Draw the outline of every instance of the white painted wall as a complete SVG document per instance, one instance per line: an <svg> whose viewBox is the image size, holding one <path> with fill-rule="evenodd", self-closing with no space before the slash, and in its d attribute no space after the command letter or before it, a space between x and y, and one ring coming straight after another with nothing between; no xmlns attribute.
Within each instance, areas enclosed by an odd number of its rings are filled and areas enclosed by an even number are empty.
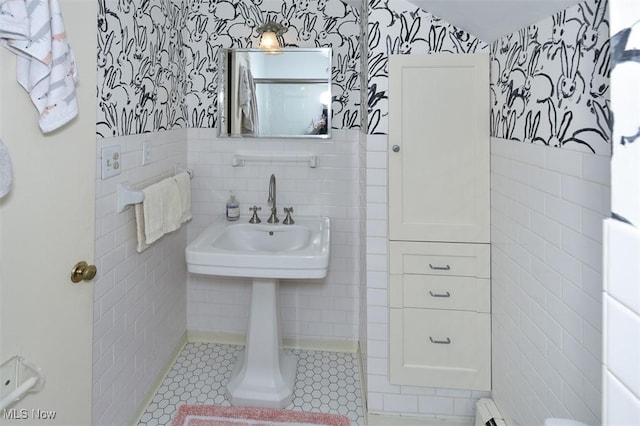
<svg viewBox="0 0 640 426"><path fill-rule="evenodd" d="M215 218L224 215L229 192L233 190L240 204L241 220L246 222L250 217L249 207L256 205L262 207L260 217L265 223L270 214L267 199L270 174L275 174L277 183L277 200L280 219L284 218L282 207L294 207L294 219L299 216L327 216L331 218L332 234L331 254L328 275L324 280L283 280L280 285L283 333L285 338L358 341L360 238L358 131L332 131L332 140L324 141L290 139L268 140L217 138L215 129L190 129L189 134L189 163L194 171L192 199L194 218L189 227L190 241ZM188 280L188 312L187 327L190 331L244 334L246 330L250 299L250 280L203 276L190 274ZM295 163L252 163L239 167L233 167L231 161L234 153L240 151L273 154L283 153L308 152L318 154L318 166L314 168Z"/></svg>
<svg viewBox="0 0 640 426"><path fill-rule="evenodd" d="M141 253L136 252L137 240L134 210L132 206L119 214L116 210L116 192L118 183L127 182L135 188L142 188L158 181L162 177L173 173L175 163L187 165L187 131L182 129L172 131L99 139L96 152L96 263L99 273L95 281L94 304L93 424L131 424L139 413L181 344L186 328L186 267L184 254L187 238L186 227L165 236ZM100 158L102 147L121 146L121 175L101 180ZM142 142L149 140L153 161L142 167Z"/></svg>
<svg viewBox="0 0 640 426"><path fill-rule="evenodd" d="M615 113L612 170L612 211L633 224L629 224L612 219L605 222L605 266L603 308L604 312L603 425L640 425L640 232L638 228L640 221L640 146L638 141L621 145L619 137L636 134L640 120L640 63L632 61L618 63L612 72L612 109ZM633 29L624 50L640 49L640 3L634 0L611 0L611 31L612 37L627 28Z"/></svg>

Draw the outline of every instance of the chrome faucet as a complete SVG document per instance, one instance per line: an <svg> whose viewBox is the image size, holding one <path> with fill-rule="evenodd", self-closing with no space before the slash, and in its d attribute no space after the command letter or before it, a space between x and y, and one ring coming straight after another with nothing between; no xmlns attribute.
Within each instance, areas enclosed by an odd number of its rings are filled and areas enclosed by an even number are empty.
<svg viewBox="0 0 640 426"><path fill-rule="evenodd" d="M270 178L268 194L268 198L267 202L271 204L271 215L268 220L268 223L274 223L274 224L279 222L277 215L276 190L276 179L273 173Z"/></svg>

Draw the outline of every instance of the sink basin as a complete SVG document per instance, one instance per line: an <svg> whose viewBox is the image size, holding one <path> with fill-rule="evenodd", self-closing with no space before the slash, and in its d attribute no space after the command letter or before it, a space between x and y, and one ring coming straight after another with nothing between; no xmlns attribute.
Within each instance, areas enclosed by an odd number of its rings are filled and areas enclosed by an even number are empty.
<svg viewBox="0 0 640 426"><path fill-rule="evenodd" d="M297 218L294 225L272 224L253 224L226 221L222 218L210 226L186 248L186 259L189 272L198 274L252 278L251 302L244 354L237 361L227 385L227 397L232 405L274 408L285 408L291 403L295 386L297 358L293 354L283 351L278 289L280 278L308 279L325 277L327 273L330 247L330 220L326 217L316 218Z"/></svg>
<svg viewBox="0 0 640 426"><path fill-rule="evenodd" d="M296 218L296 223L292 225L274 224L256 224L229 222L223 218L211 225L186 248L186 258L188 270L193 273L211 275L258 278L322 278L326 276L329 259L330 235L330 219L326 217L316 218L302 218Z"/></svg>
<svg viewBox="0 0 640 426"><path fill-rule="evenodd" d="M288 252L303 249L309 246L311 242L311 230L307 227L298 225L288 226L278 226L275 228L271 226L246 224L238 224L231 226L226 226L213 242L214 246L222 250L235 251L256 252L260 251L271 252Z"/></svg>

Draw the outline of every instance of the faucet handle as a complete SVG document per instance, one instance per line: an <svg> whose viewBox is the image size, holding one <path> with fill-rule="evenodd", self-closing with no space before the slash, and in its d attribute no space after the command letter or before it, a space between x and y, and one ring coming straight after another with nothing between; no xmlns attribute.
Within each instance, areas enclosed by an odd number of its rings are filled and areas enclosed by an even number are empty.
<svg viewBox="0 0 640 426"><path fill-rule="evenodd" d="M288 207L290 208L285 207L284 210L284 211L286 215L285 219L283 220L283 224L288 225L294 224L295 222L291 216L291 214L294 210L293 207Z"/></svg>
<svg viewBox="0 0 640 426"><path fill-rule="evenodd" d="M254 205L255 206L249 208L249 210L253 212L253 214L248 223L255 224L261 223L261 221L257 214L257 212L261 210L261 207L256 206Z"/></svg>

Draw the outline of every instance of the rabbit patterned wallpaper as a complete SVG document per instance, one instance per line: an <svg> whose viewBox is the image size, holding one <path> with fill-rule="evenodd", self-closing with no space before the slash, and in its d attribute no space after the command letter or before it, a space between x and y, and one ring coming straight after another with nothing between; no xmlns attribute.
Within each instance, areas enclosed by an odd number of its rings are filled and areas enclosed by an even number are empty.
<svg viewBox="0 0 640 426"><path fill-rule="evenodd" d="M120 136L187 126L187 111L185 102L187 62L183 50L184 41L181 29L185 27L187 16L186 3L177 3L167 0L152 5L149 0L136 1L128 0L98 0L98 36L97 69L98 91L97 131L98 137Z"/></svg>
<svg viewBox="0 0 640 426"><path fill-rule="evenodd" d="M255 47L258 42L256 27L270 17L290 28L283 36L284 45L306 47L334 47L333 128L357 128L364 124L369 134L387 134L388 58L390 54L429 53L433 52L468 53L491 51L492 63L492 136L585 150L605 155L610 153L611 114L608 101L609 77L606 1L590 0L504 38L490 46L404 0L369 0L367 22L368 53L362 54L359 11L337 0L230 1L175 0L98 0L98 136L107 137L141 133L181 127L216 127L217 49L221 47ZM366 102L366 111L360 116L361 102Z"/></svg>
<svg viewBox="0 0 640 426"><path fill-rule="evenodd" d="M589 0L501 39L492 45L491 80L492 109L491 116L491 136L577 150L608 156L611 152L610 142L612 123L609 93L609 30L606 0Z"/></svg>
<svg viewBox="0 0 640 426"><path fill-rule="evenodd" d="M149 132L181 127L212 128L216 126L217 102L217 50L221 47L244 48L257 47L259 38L256 27L271 19L284 25L289 29L282 37L285 46L333 47L333 127L340 129L360 127L360 16L357 10L337 0L232 1L178 0L99 0L98 27L98 137L109 137Z"/></svg>
<svg viewBox="0 0 640 426"><path fill-rule="evenodd" d="M367 103L368 107L368 134L388 134L388 59L390 54L423 54L439 52L456 53L476 53L489 51L489 46L482 41L406 1L398 0L369 0L368 21L368 54L367 63L369 79Z"/></svg>

